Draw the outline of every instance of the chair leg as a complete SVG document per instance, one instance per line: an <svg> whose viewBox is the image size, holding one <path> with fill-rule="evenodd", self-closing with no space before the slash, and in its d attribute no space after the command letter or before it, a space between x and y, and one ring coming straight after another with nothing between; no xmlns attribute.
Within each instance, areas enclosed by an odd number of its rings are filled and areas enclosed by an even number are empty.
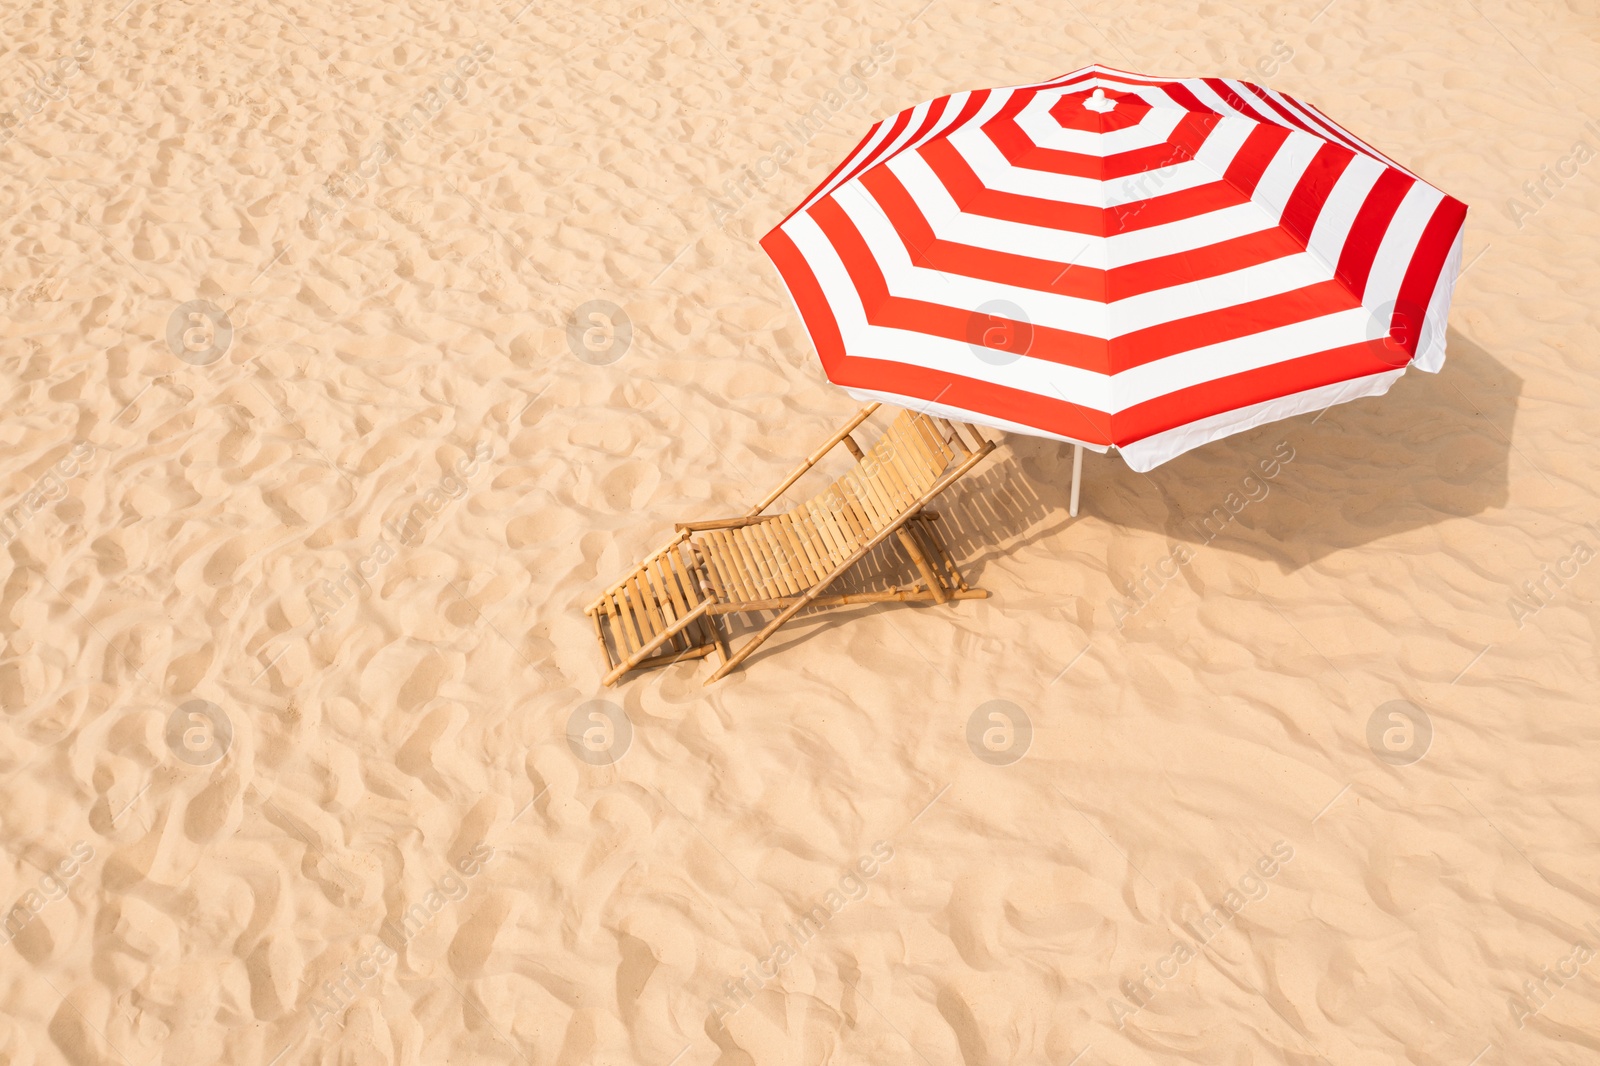
<svg viewBox="0 0 1600 1066"><path fill-rule="evenodd" d="M719 667L728 662L731 657L729 646L719 624L715 613L708 613L702 621L701 626L717 654Z"/></svg>
<svg viewBox="0 0 1600 1066"><path fill-rule="evenodd" d="M948 601L948 597L942 583L937 576L925 554L916 540L909 526L902 526L897 532L898 539L922 576L924 582L937 603L942 604Z"/></svg>
<svg viewBox="0 0 1600 1066"><path fill-rule="evenodd" d="M909 524L907 528L912 528L930 559L935 565L936 571L942 575L948 574L950 582L951 594L968 591L969 587L949 553L941 542L938 534L933 527L938 514L923 511L918 517L922 520L919 529Z"/></svg>

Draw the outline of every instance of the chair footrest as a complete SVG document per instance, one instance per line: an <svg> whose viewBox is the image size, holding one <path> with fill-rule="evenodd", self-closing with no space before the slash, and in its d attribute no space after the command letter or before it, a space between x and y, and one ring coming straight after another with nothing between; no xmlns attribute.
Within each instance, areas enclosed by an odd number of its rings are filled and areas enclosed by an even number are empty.
<svg viewBox="0 0 1600 1066"><path fill-rule="evenodd" d="M680 540L634 568L633 572L602 595L592 612L596 634L608 667L608 685L631 669L668 662L682 657L698 657L716 649L720 640L707 616L715 601L706 592L698 564Z"/></svg>

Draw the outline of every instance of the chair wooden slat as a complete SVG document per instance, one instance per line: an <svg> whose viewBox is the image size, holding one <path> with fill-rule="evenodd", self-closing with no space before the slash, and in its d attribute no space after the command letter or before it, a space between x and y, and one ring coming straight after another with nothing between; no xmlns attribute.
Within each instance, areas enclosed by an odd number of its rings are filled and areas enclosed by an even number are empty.
<svg viewBox="0 0 1600 1066"><path fill-rule="evenodd" d="M914 418L896 428L894 456L906 482L914 497L921 495L937 476L937 471L931 469L927 454L920 448Z"/></svg>
<svg viewBox="0 0 1600 1066"><path fill-rule="evenodd" d="M834 524L826 506L814 499L805 504L811 516L813 525L824 543L829 561L835 565L849 554L840 533Z"/></svg>
<svg viewBox="0 0 1600 1066"><path fill-rule="evenodd" d="M636 577L644 600L642 607L647 613L649 623L655 627L656 632L660 632L668 623L666 618L667 610L661 606L661 594L655 580L653 561L641 564L636 573Z"/></svg>
<svg viewBox="0 0 1600 1066"><path fill-rule="evenodd" d="M627 646L627 653L631 655L645 642L641 637L637 626L627 607L625 593L616 591L610 595L611 603L614 608L614 618L620 618L620 624L617 628Z"/></svg>
<svg viewBox="0 0 1600 1066"><path fill-rule="evenodd" d="M936 476L928 455L916 435L914 427L908 427L901 440L900 455L900 467L914 491L924 491Z"/></svg>
<svg viewBox="0 0 1600 1066"><path fill-rule="evenodd" d="M925 416L920 416L917 425L923 439L941 462L941 470L949 464L955 453L948 443L935 423Z"/></svg>
<svg viewBox="0 0 1600 1066"><path fill-rule="evenodd" d="M878 528L878 521L867 504L862 498L860 490L851 478L843 495L844 505L843 513L857 526L859 542L863 543L871 538Z"/></svg>
<svg viewBox="0 0 1600 1066"><path fill-rule="evenodd" d="M609 629L613 636L614 642L620 658L626 658L627 649L620 616L610 593L604 593L600 599L607 617Z"/></svg>
<svg viewBox="0 0 1600 1066"><path fill-rule="evenodd" d="M869 476L863 478L863 483L873 494L882 514L881 524L886 524L894 519L910 503L910 499L902 500L900 488L896 483L884 458L875 455Z"/></svg>
<svg viewBox="0 0 1600 1066"><path fill-rule="evenodd" d="M803 533L796 528L796 520L793 513L786 513L777 517L775 524L778 530L790 546L792 569L804 588L809 588L821 575L816 574L812 566L812 559Z"/></svg>
<svg viewBox="0 0 1600 1066"><path fill-rule="evenodd" d="M914 497L904 497L900 486L885 457L875 460L870 481L870 488L875 492L884 516L881 525L885 525L897 518L911 503Z"/></svg>
<svg viewBox="0 0 1600 1066"><path fill-rule="evenodd" d="M824 573L833 567L833 553L819 517L816 513L814 502L808 501L803 506L803 513L807 529L811 537L816 559L820 567L819 572Z"/></svg>
<svg viewBox="0 0 1600 1066"><path fill-rule="evenodd" d="M673 563L678 560L678 552L674 551L663 557L661 564L661 574L676 613L680 618L687 614L690 604L695 601L692 589L688 588L686 579L681 579Z"/></svg>
<svg viewBox="0 0 1600 1066"><path fill-rule="evenodd" d="M910 426L909 412L902 412L901 416L897 417L883 436L877 443L876 447L881 448L886 458L893 458L896 454L905 452L909 446L906 440L906 434Z"/></svg>
<svg viewBox="0 0 1600 1066"><path fill-rule="evenodd" d="M751 600L759 597L727 532L719 530L709 533L720 548L719 559L725 564L727 572L737 591L739 600Z"/></svg>
<svg viewBox="0 0 1600 1066"><path fill-rule="evenodd" d="M629 631L634 637L641 648L650 638L647 624L642 614L637 597L631 590L631 575L629 581L617 595L617 603L629 626Z"/></svg>
<svg viewBox="0 0 1600 1066"><path fill-rule="evenodd" d="M720 571L714 561L710 544L695 540L692 549L692 564L690 568L692 574L697 572L705 577L702 586L704 592L718 602L728 602L732 595Z"/></svg>
<svg viewBox="0 0 1600 1066"><path fill-rule="evenodd" d="M811 524L811 518L808 512L797 507L788 517L791 529L799 543L809 571L809 578L813 583L821 578L832 567L824 565L825 555L816 531Z"/></svg>
<svg viewBox="0 0 1600 1066"><path fill-rule="evenodd" d="M729 530L727 534L728 540L744 570L755 598L765 598L771 595L768 585L768 576L765 568L755 556L753 546L747 542L747 527Z"/></svg>
<svg viewBox="0 0 1600 1066"><path fill-rule="evenodd" d="M898 493L887 481L886 472L881 460L870 452L866 460L859 465L856 474L863 500L870 501L875 509L873 516L875 527L879 528L891 520L900 510L897 499Z"/></svg>
<svg viewBox="0 0 1600 1066"><path fill-rule="evenodd" d="M861 539L861 522L858 518L859 510L851 505L851 490L849 477L841 477L834 483L827 499L829 510L838 522L838 526L850 536L851 551L855 551L854 544Z"/></svg>
<svg viewBox="0 0 1600 1066"><path fill-rule="evenodd" d="M870 498L870 494L862 483L857 471L853 470L841 479L844 486L844 497L847 510L854 509L855 515L865 534L869 535L877 526L881 520L876 502Z"/></svg>
<svg viewBox="0 0 1600 1066"><path fill-rule="evenodd" d="M892 488L896 513L908 506L915 500L917 494L910 492L909 480L898 464L896 454L897 450L896 441L886 439L880 442L877 450L881 474L880 481L886 489Z"/></svg>
<svg viewBox="0 0 1600 1066"><path fill-rule="evenodd" d="M935 474L942 474L952 457L939 447L938 433L931 420L924 415L919 415L914 421L915 438L927 452L931 466Z"/></svg>
<svg viewBox="0 0 1600 1066"><path fill-rule="evenodd" d="M935 461L927 442L923 436L914 418L904 429L899 438L902 443L905 462L905 466L911 474L919 492L924 491L936 477L942 464Z"/></svg>
<svg viewBox="0 0 1600 1066"><path fill-rule="evenodd" d="M721 538L713 539L711 534L705 534L703 542L708 564L714 568L711 572L715 574L722 587L727 601L732 602L746 598L743 582L727 556L727 549Z"/></svg>
<svg viewBox="0 0 1600 1066"><path fill-rule="evenodd" d="M801 535L795 530L793 513L786 513L776 517L773 524L775 532L787 547L790 571L801 589L808 589L820 575L814 575L809 554L802 542Z"/></svg>
<svg viewBox="0 0 1600 1066"><path fill-rule="evenodd" d="M847 520L844 514L844 501L842 487L837 481L824 495L818 498L819 513L824 515L830 529L836 537L840 548L847 555L854 550L856 535L853 523Z"/></svg>
<svg viewBox="0 0 1600 1066"><path fill-rule="evenodd" d="M819 503L818 511L835 542L834 554L840 559L847 557L853 552L856 541L849 525L844 522L840 513L842 509L842 501L838 501L837 507Z"/></svg>
<svg viewBox="0 0 1600 1066"><path fill-rule="evenodd" d="M763 597L770 598L778 594L777 588L757 546L749 540L749 526L731 530L729 536L741 560L745 563L747 572L752 582L752 588Z"/></svg>
<svg viewBox="0 0 1600 1066"><path fill-rule="evenodd" d="M645 600L645 606L649 613L649 620L658 635L672 624L672 609L669 602L664 602L664 596L659 587L652 564L641 567L640 584Z"/></svg>
<svg viewBox="0 0 1600 1066"><path fill-rule="evenodd" d="M819 580L831 567L826 564L826 553L818 533L814 527L809 511L797 508L792 514L792 525L806 555L813 580Z"/></svg>
<svg viewBox="0 0 1600 1066"><path fill-rule="evenodd" d="M794 566L789 558L789 550L778 534L778 519L774 517L750 528L750 533L766 555L766 562L784 595L794 595L789 587L797 587L800 582L794 572Z"/></svg>
<svg viewBox="0 0 1600 1066"><path fill-rule="evenodd" d="M831 512L839 528L847 534L846 543L852 553L856 550L866 537L859 510L853 502L848 486L842 478L836 485L836 490L829 502L837 505L831 508Z"/></svg>
<svg viewBox="0 0 1600 1066"><path fill-rule="evenodd" d="M679 607L686 612L706 598L706 592L695 579L698 569L685 563L683 556L675 551L669 555L671 567L684 596Z"/></svg>
<svg viewBox="0 0 1600 1066"><path fill-rule="evenodd" d="M770 571L779 589L786 595L796 595L800 590L800 584L791 571L788 557L789 553L779 541L774 528L776 518L747 528L751 530L752 540L756 542L758 550L764 551Z"/></svg>
<svg viewBox="0 0 1600 1066"><path fill-rule="evenodd" d="M793 585L795 595L810 587L811 582L806 579L804 555L798 552L798 545L791 542L791 535L787 530L782 517L777 517L765 527L770 539L774 542L774 548L779 554L779 561L789 585Z"/></svg>
<svg viewBox="0 0 1600 1066"><path fill-rule="evenodd" d="M680 610L672 595L673 589L669 587L670 579L665 571L666 564L663 557L659 557L646 567L646 572L651 579L653 597L659 606L661 614L669 626L687 612Z"/></svg>
<svg viewBox="0 0 1600 1066"><path fill-rule="evenodd" d="M630 581L630 589L634 598L632 603L636 618L640 623L640 635L646 643L655 637L660 630L654 618L653 604L641 584L640 575L637 571Z"/></svg>
<svg viewBox="0 0 1600 1066"><path fill-rule="evenodd" d="M704 532L702 536L712 559L718 567L729 594L730 600L739 600L748 599L750 591L747 586L742 573L730 557L731 549L727 542L726 535L722 530Z"/></svg>
<svg viewBox="0 0 1600 1066"><path fill-rule="evenodd" d="M716 548L707 534L701 534L691 541L695 558L706 576L707 582L717 599L726 601L735 597L732 589L716 558Z"/></svg>
<svg viewBox="0 0 1600 1066"><path fill-rule="evenodd" d="M906 443L901 434L907 426L897 417L890 429L877 444L883 465L888 468L888 474L896 489L903 496L898 502L903 508L918 496L909 489L915 481L906 466Z"/></svg>

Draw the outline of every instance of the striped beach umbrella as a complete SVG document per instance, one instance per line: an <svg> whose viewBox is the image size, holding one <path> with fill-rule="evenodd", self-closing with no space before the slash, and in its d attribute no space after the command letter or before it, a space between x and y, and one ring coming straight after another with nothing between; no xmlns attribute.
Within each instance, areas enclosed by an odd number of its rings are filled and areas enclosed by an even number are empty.
<svg viewBox="0 0 1600 1066"><path fill-rule="evenodd" d="M1209 441L1278 419L1386 391L1410 364L1434 373L1443 366L1448 306L1460 267L1465 207L1340 126L1315 107L1265 87L1225 78L1159 79L1093 65L1045 83L944 96L879 122L825 181L761 241L791 293L829 378L855 395L1009 431L1056 438L1102 452L1114 447L1141 472Z"/></svg>

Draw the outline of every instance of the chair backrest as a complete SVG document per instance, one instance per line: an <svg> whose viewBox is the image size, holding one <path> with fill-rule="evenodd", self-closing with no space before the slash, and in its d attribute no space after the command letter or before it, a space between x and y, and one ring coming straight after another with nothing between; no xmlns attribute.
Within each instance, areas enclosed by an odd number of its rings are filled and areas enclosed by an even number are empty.
<svg viewBox="0 0 1600 1066"><path fill-rule="evenodd" d="M795 509L796 516L807 516L826 533L834 533L842 543L828 546L847 554L890 524L934 484L956 454L928 416L904 409L880 438L861 457L852 468L823 491Z"/></svg>
<svg viewBox="0 0 1600 1066"><path fill-rule="evenodd" d="M753 601L799 595L811 588L898 519L938 481L957 454L927 416L903 410L884 433L845 474L820 493L788 511L759 518L739 527L708 530L696 536L710 567L707 574L717 599Z"/></svg>

